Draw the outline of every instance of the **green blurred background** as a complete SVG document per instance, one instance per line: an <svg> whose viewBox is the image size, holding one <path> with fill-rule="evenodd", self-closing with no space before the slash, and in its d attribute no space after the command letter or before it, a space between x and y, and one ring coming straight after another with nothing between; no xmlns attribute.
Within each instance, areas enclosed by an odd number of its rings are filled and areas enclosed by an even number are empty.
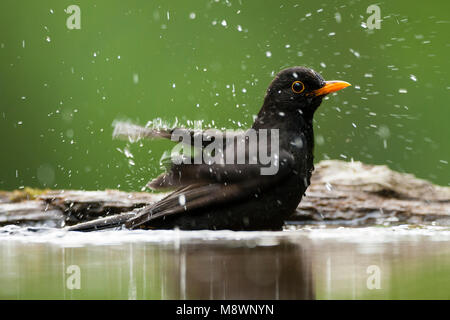
<svg viewBox="0 0 450 320"><path fill-rule="evenodd" d="M280 69L296 65L311 66L327 79L343 79L354 85L330 97L317 112L315 119L316 159L352 159L375 164L386 164L397 171L408 172L442 185L450 185L449 110L448 103L450 85L448 80L450 45L448 40L450 1L428 1L420 7L408 0L379 2L367 1L218 1L210 0L188 1L129 1L1 0L0 6L0 189L14 189L22 186L83 189L118 188L124 190L140 190L145 183L160 172L159 161L163 151L172 147L169 141L154 141L131 144L111 139L113 120L128 120L141 124L159 117L165 121L189 125L189 120L204 120L205 125L231 128L248 127L259 110L267 85ZM81 30L69 30L66 26L67 13L63 10L73 3L81 8ZM382 19L380 30L369 30L365 24L369 15L366 10L372 3L380 6ZM124 148L128 149L134 158L126 158Z"/></svg>

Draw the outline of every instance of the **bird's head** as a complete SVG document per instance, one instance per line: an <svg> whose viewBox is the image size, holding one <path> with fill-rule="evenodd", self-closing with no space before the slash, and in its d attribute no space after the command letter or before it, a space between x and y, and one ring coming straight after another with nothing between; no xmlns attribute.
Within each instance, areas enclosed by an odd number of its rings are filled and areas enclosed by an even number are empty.
<svg viewBox="0 0 450 320"><path fill-rule="evenodd" d="M264 104L266 111L277 112L288 117L291 112L297 112L307 117L312 117L315 111L322 101L323 97L330 93L337 91L351 85L344 81L325 81L320 74L311 69L304 67L292 67L279 72L269 86L265 98Z"/></svg>

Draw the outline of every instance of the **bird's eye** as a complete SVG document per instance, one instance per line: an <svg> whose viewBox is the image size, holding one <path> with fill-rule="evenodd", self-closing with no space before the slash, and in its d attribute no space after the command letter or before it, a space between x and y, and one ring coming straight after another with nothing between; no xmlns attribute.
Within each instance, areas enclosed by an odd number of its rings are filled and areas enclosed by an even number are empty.
<svg viewBox="0 0 450 320"><path fill-rule="evenodd" d="M298 94L304 91L305 89L305 88L304 84L300 81L295 81L294 83L293 81L292 88L291 86L293 92L297 93Z"/></svg>

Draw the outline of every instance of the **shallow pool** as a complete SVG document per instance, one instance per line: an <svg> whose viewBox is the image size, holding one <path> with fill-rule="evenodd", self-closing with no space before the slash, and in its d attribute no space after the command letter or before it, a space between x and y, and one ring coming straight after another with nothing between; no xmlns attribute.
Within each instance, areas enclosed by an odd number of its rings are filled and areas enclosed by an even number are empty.
<svg viewBox="0 0 450 320"><path fill-rule="evenodd" d="M63 230L40 228L23 228L12 226L0 227L0 298L9 299L259 299L450 299L450 228L434 226L403 226L391 227L340 228L300 226L277 232L187 231L105 231L89 233L68 232Z"/></svg>

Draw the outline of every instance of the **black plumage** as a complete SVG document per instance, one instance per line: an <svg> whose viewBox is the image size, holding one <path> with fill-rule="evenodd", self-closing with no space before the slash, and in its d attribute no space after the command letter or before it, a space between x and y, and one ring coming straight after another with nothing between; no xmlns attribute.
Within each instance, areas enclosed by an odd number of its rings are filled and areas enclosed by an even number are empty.
<svg viewBox="0 0 450 320"><path fill-rule="evenodd" d="M345 81L325 81L316 71L303 67L293 67L281 71L269 85L262 107L251 129L259 137L264 130L278 129L278 142L277 155L278 167L275 175L261 175L261 169L266 165L260 164L182 164L172 164L167 171L148 184L152 189L176 189L159 202L143 208L132 214L124 214L84 223L71 227L70 230L87 231L115 227L122 225L130 229L145 228L169 229L176 228L191 230L205 229L258 230L279 230L288 216L293 213L310 183L310 179L313 168L313 151L314 147L313 116L325 95L349 86ZM128 136L170 138L176 129L152 129L120 124L116 129L116 134ZM232 138L247 144L246 150L251 149L245 137L244 131ZM185 129L180 129L193 138L206 132ZM210 142L203 142L202 148L207 147ZM229 141L224 139L225 150ZM273 151L272 145L268 145L269 151Z"/></svg>

